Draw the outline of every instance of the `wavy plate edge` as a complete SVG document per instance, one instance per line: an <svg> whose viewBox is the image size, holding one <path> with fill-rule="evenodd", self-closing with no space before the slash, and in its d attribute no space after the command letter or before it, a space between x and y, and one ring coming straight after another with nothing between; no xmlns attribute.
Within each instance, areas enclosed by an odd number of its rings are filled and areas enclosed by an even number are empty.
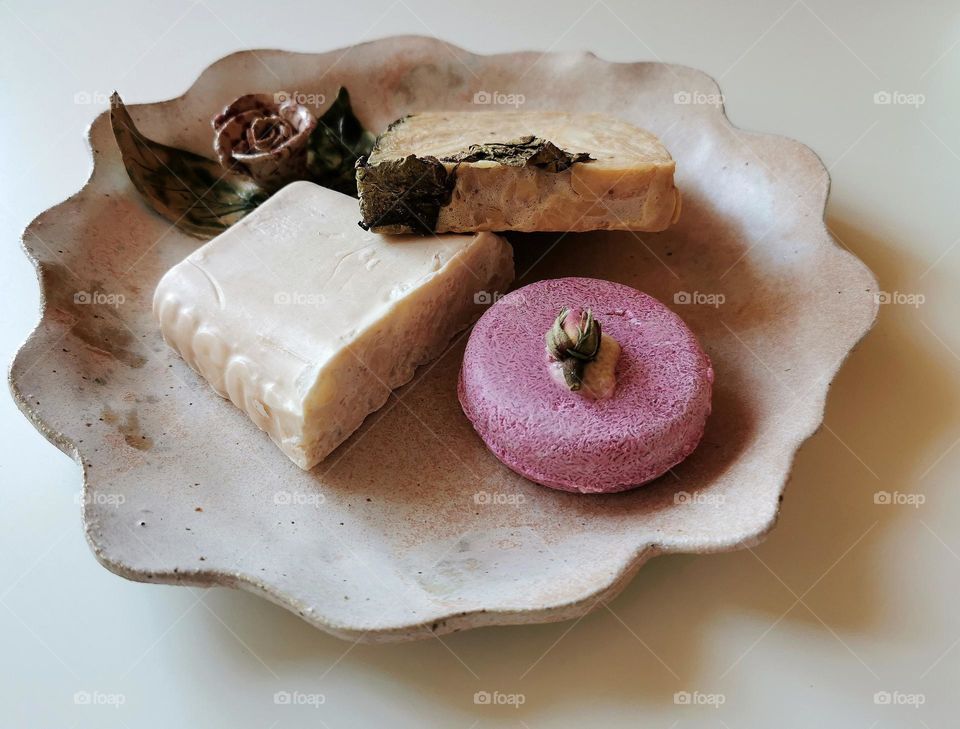
<svg viewBox="0 0 960 729"><path fill-rule="evenodd" d="M222 586L245 589L293 612L313 626L338 637L359 642L395 642L426 638L478 627L555 622L581 617L600 603L615 598L649 559L662 554L699 554L725 552L752 547L762 542L777 524L784 492L801 446L822 428L827 398L837 373L876 322L879 306L875 301L869 317L865 319L832 370L808 427L788 444L792 455L777 487L778 501L765 523L752 533L707 545L675 547L649 543L640 547L613 570L611 578L591 592L573 600L527 610L477 610L447 613L423 622L383 629L359 629L329 621L269 584L245 573L210 570L183 572L142 571L107 556L90 529L85 507L81 510L85 537L97 561L113 573L137 582L201 586ZM89 490L88 476L78 444L47 424L28 402L17 384L17 368L22 356L38 336L48 315L48 295L44 282L45 264L27 248L26 239L42 219L86 193L96 172L96 156L91 136L94 125L110 111L104 110L86 127L84 138L89 156L88 176L79 190L34 217L20 236L21 249L33 265L39 288L40 317L15 353L8 367L8 385L15 403L32 425L51 443L80 465L84 498ZM430 36L399 35L312 53L274 49L250 49L231 52L207 65L179 96L143 105L172 104L185 98L207 74L234 57L270 53L305 56L345 52L355 48L411 41L477 57L494 58L536 51L478 54ZM731 123L722 104L716 110L727 129L744 136L788 144L813 160L821 176L811 193L822 202L819 221L825 238L831 241L836 251L857 263L876 289L877 279L864 262L836 241L824 218L830 189L830 174L818 155L808 146L790 137L741 129ZM719 84L705 72L687 66L652 61L626 62L606 61L590 51L550 52L550 57L588 58L613 66L653 66L677 68L694 73L719 93Z"/></svg>

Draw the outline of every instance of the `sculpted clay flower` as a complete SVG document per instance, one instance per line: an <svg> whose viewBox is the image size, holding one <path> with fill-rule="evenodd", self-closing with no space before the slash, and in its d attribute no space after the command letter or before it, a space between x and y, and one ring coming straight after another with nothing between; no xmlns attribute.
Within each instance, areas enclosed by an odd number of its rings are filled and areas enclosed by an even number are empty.
<svg viewBox="0 0 960 729"><path fill-rule="evenodd" d="M212 120L215 136L214 147L221 164L225 167L248 175L264 187L273 191L294 180L307 178L307 150L309 137L317 125L317 119L308 108L288 98L278 103L273 96L265 94L252 94L239 97Z"/></svg>

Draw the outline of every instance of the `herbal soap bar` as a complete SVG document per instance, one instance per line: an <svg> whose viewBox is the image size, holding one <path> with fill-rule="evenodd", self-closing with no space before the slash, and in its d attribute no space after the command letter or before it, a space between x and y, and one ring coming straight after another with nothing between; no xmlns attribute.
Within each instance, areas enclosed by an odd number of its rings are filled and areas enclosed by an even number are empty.
<svg viewBox="0 0 960 729"><path fill-rule="evenodd" d="M678 219L681 198L674 184L675 162L656 136L619 119L599 114L575 114L559 112L430 112L415 114L394 122L379 138L368 159L358 161L357 174L363 225L378 232L559 231L617 230L662 231Z"/></svg>
<svg viewBox="0 0 960 729"><path fill-rule="evenodd" d="M411 380L416 367L438 356L452 337L479 316L492 292L504 292L513 277L512 250L502 238L489 234L389 238L357 227L357 200L305 181L286 186L252 213L165 273L154 294L154 312L164 338L217 392L237 405L301 468L310 469L353 433L367 415L385 404L391 390Z"/></svg>

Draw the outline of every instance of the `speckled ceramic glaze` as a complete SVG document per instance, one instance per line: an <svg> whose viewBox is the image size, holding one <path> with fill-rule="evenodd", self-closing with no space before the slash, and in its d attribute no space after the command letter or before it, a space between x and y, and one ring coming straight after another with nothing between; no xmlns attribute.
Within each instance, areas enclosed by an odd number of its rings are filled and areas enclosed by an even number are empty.
<svg viewBox="0 0 960 729"><path fill-rule="evenodd" d="M614 113L659 135L674 157L685 206L679 223L662 234L603 233L513 236L519 286L540 279L576 275L612 280L648 293L677 311L698 337L716 370L712 415L697 451L661 480L627 493L587 497L544 488L514 474L489 453L458 405L456 384L466 337L461 337L314 470L301 473L236 407L216 395L162 340L151 314L151 295L161 275L200 244L147 209L125 175L105 111L88 131L94 166L85 188L31 222L22 240L39 273L43 316L11 365L11 385L19 407L50 440L80 463L84 482L83 526L95 555L107 568L130 579L173 584L230 585L258 592L335 635L360 640L402 640L493 624L536 622L574 617L616 594L647 559L661 553L721 551L755 543L773 526L795 451L820 425L829 382L876 315L874 278L861 262L835 244L822 222L829 177L815 154L792 140L736 130L717 106L679 101L719 97L715 82L693 69L654 63L613 64L584 53L476 55L432 39L402 36L320 54L263 51L235 53L209 67L183 97L129 108L144 135L212 157L210 117L238 95L283 90L333 99L339 85L348 87L359 119L376 131L406 113L433 108L469 110L494 92L522 95L526 108Z"/></svg>
<svg viewBox="0 0 960 729"><path fill-rule="evenodd" d="M457 392L464 411L490 450L511 469L537 483L563 490L597 494L624 491L657 478L691 454L701 439L710 410L713 371L695 336L675 313L651 297L622 284L594 279L572 277L535 282L507 295L484 314L471 333L465 351ZM611 398L595 399L580 391L570 391L554 375L546 353L544 336L563 307L590 308L603 331L618 342L622 350L616 366L616 388Z"/></svg>

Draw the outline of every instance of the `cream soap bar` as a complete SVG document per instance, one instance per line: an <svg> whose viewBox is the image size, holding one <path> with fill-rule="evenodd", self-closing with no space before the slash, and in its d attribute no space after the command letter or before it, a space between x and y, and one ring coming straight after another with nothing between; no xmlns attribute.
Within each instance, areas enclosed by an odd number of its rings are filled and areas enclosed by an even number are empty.
<svg viewBox="0 0 960 729"><path fill-rule="evenodd" d="M308 182L296 182L281 190L259 208L165 273L156 290L153 305L165 341L220 394L244 411L303 470L313 467L355 431L367 415L386 403L391 390L411 380L416 367L439 356L453 336L479 317L494 292L504 292L514 277L512 249L501 237L490 233L393 238L362 230L357 224L357 200Z"/></svg>
<svg viewBox="0 0 960 729"><path fill-rule="evenodd" d="M381 232L550 231L626 230L662 231L679 218L680 195L674 184L675 161L655 135L619 119L599 114L577 114L561 112L484 111L480 112L430 112L414 114L395 122L380 136L368 159L358 162L357 177L364 226Z"/></svg>

